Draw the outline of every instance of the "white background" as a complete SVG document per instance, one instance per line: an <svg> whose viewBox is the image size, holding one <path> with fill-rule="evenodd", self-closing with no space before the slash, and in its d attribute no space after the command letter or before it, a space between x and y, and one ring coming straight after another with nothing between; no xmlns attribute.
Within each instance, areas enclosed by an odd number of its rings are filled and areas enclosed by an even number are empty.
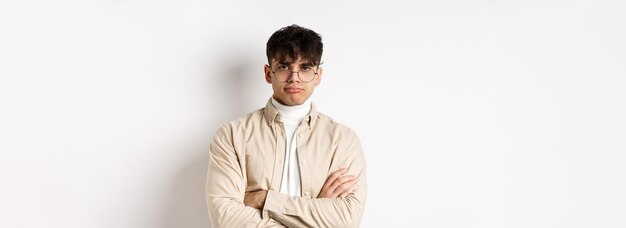
<svg viewBox="0 0 626 228"><path fill-rule="evenodd" d="M491 0L457 1L368 2L362 1L142 1L1 1L0 7L0 227L103 227L130 228L209 227L203 191L209 143L219 125L263 106L271 94L271 87L262 80L266 41L276 29L294 23L314 29L324 37L324 78L313 99L321 111L358 131L368 160L369 193L363 227L626 227L626 35L626 4L622 1L507 1Z"/></svg>

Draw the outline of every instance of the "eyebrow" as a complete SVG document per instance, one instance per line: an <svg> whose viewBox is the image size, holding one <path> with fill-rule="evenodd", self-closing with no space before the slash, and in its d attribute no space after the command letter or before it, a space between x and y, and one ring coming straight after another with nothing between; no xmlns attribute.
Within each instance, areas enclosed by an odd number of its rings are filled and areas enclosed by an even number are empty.
<svg viewBox="0 0 626 228"><path fill-rule="evenodd" d="M302 64L301 62L299 66L313 66L315 65L309 62L303 62ZM290 65L293 63L287 62L283 61L285 62L277 62L278 65Z"/></svg>

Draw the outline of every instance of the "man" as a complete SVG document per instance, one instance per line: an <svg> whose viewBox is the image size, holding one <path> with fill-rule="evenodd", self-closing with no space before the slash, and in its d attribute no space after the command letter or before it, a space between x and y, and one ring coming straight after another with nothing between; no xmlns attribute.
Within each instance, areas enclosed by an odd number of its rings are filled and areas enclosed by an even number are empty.
<svg viewBox="0 0 626 228"><path fill-rule="evenodd" d="M358 227L363 213L366 196L365 160L357 135L349 128L336 122L329 117L317 111L309 99L322 78L321 58L323 47L320 35L311 30L294 24L277 30L268 40L266 50L268 64L264 66L265 80L272 85L273 93L265 107L222 126L217 132L210 147L210 158L206 188L206 196L210 219L214 228L227 227Z"/></svg>

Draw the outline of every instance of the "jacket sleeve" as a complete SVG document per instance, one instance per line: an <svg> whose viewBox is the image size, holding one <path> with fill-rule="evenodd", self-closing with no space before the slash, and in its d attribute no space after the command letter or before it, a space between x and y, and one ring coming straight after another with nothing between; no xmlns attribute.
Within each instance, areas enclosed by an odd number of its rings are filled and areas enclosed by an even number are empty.
<svg viewBox="0 0 626 228"><path fill-rule="evenodd" d="M250 207L245 206L243 202L246 187L241 167L232 142L232 133L229 127L226 125L219 129L210 146L210 156L206 184L206 197L210 220L213 228L228 227L285 227L282 224L270 218L262 218L260 210Z"/></svg>
<svg viewBox="0 0 626 228"><path fill-rule="evenodd" d="M263 216L271 218L289 227L358 227L363 214L366 198L367 191L366 184L366 168L365 159L358 137L351 131L351 137L346 137L347 145L342 154L334 158L339 167L348 167L348 174L355 175L357 180L352 193L343 199L339 198L320 198L314 199L299 197L294 197L279 193L275 191L268 191L263 211Z"/></svg>

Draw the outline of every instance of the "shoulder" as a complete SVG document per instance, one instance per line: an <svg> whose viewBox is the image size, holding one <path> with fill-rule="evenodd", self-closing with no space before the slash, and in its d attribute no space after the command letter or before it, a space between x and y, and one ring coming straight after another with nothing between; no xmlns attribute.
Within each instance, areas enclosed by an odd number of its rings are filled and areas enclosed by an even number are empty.
<svg viewBox="0 0 626 228"><path fill-rule="evenodd" d="M338 159L338 160L353 159L357 158L362 159L364 155L362 149L360 140L355 130L350 127L335 120L327 115L319 113L317 122L313 131L313 137L320 137L328 140L329 144L334 152L332 156Z"/></svg>
<svg viewBox="0 0 626 228"><path fill-rule="evenodd" d="M218 136L226 134L231 135L243 132L247 129L253 129L254 127L267 122L264 115L264 108L260 108L236 119L223 124L218 128L216 136Z"/></svg>
<svg viewBox="0 0 626 228"><path fill-rule="evenodd" d="M358 138L356 132L351 128L344 124L337 121L331 117L323 113L318 112L317 116L317 120L316 127L328 132L332 133L336 137L342 138L349 137L354 138Z"/></svg>

